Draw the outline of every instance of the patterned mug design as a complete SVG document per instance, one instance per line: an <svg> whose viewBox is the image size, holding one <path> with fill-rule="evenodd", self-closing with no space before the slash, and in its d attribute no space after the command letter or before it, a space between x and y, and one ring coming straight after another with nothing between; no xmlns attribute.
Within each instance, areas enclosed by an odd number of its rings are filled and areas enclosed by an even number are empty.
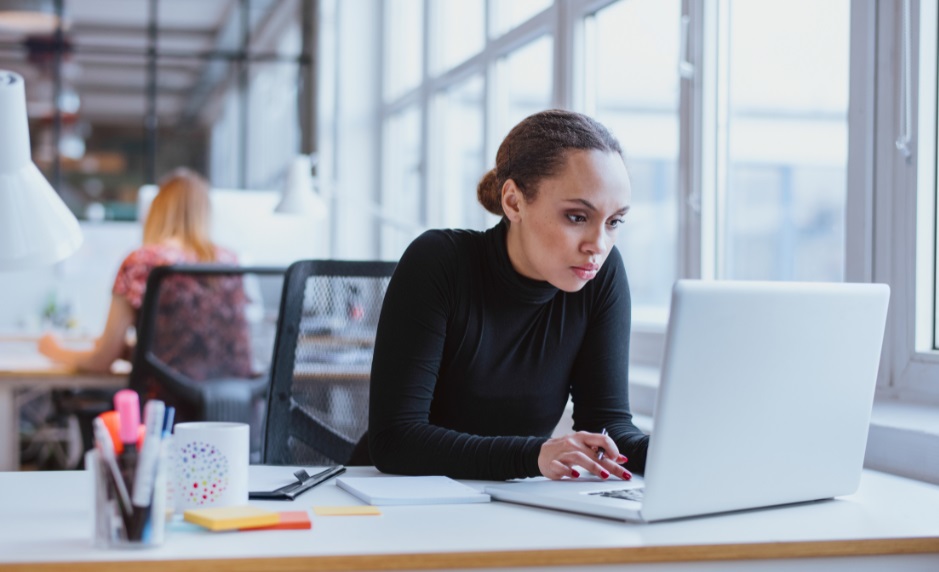
<svg viewBox="0 0 939 572"><path fill-rule="evenodd" d="M229 483L229 460L218 449L209 443L194 441L184 445L178 449L180 470L178 474L177 490L178 498L192 505L205 505L215 503L227 488Z"/></svg>

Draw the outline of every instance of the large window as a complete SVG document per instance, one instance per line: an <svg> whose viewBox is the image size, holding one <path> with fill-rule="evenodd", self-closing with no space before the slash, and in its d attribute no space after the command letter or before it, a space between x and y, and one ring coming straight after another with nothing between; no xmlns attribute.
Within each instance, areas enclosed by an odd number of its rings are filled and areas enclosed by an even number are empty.
<svg viewBox="0 0 939 572"><path fill-rule="evenodd" d="M728 143L726 193L724 197L723 244L719 277L772 280L842 280L844 275L844 226L848 132L849 42L850 7L848 0L813 1L737 0L728 3L727 138Z"/></svg>
<svg viewBox="0 0 939 572"><path fill-rule="evenodd" d="M614 0L593 2L464 0L374 0L383 38L379 55L382 101L376 104L381 173L374 194L378 215L371 221L382 229L376 253L394 259L422 228L441 226L483 228L494 223L474 202L475 184L492 165L498 144L513 125L533 112L556 106L586 111L610 127L622 142L633 187L633 205L619 239L631 284L638 330L661 331L666 319L672 283L679 277L788 280L840 280L844 278L850 0L834 0L819 7L809 0L797 6L778 0L727 0L689 5L678 0ZM766 17L785 24L765 28ZM344 5L327 3L341 13Z"/></svg>
<svg viewBox="0 0 939 572"><path fill-rule="evenodd" d="M887 343L881 384L890 395L939 395L935 358L939 335L936 250L936 44L935 3L910 0L874 4L863 0L718 0L699 2L676 0L522 0L357 0L353 3L321 0L340 22L358 22L337 32L350 38L334 59L343 62L351 50L376 62L377 97L343 120L343 101L350 97L364 104L366 91L343 89L343 78L364 71L335 67L326 84L336 86L335 107L323 114L336 119L320 143L358 168L331 175L331 185L373 197L375 209L347 211L336 223L375 229L381 236L350 232L337 244L345 256L396 258L414 236L427 227L487 228L496 221L475 203L475 183L493 164L497 147L509 129L525 115L551 106L584 111L608 125L622 142L633 187L633 205L618 239L632 287L634 316L631 361L637 365L659 365L671 287L677 278L815 281L880 281L892 284L890 339L910 339L909 349ZM351 146L349 141L369 130L376 147ZM907 156L896 148L895 136L903 131L911 135ZM353 31L360 41L377 28L381 40L359 50ZM909 33L904 32L903 6L913 6ZM363 191L361 173L380 172ZM912 49L907 68L902 63L906 38ZM902 122L901 99L911 118Z"/></svg>

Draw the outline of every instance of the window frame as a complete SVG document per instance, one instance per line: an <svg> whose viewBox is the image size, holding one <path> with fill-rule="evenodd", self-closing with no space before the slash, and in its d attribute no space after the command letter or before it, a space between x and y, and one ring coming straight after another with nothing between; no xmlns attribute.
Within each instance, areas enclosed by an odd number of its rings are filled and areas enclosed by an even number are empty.
<svg viewBox="0 0 939 572"><path fill-rule="evenodd" d="M872 280L891 285L891 302L878 386L878 400L939 405L939 352L933 349L932 319L935 314L935 270L936 132L937 80L936 61L937 36L935 3L911 1L910 52L912 135L909 161L898 149L895 142L903 127L900 114L901 82L897 75L901 69L904 35L902 18L903 2L879 4L876 16L877 34L883 41L877 45L876 130L884 134L876 138L875 161L877 167L873 205Z"/></svg>

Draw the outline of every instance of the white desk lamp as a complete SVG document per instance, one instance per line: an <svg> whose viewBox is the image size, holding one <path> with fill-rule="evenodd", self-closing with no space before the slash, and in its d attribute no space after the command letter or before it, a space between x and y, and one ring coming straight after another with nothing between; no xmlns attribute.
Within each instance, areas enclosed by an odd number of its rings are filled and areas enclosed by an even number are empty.
<svg viewBox="0 0 939 572"><path fill-rule="evenodd" d="M23 78L16 73L0 70L0 270L17 270L54 263L74 253L82 243L82 235L78 221L31 160L24 83Z"/></svg>
<svg viewBox="0 0 939 572"><path fill-rule="evenodd" d="M324 200L314 188L314 180L312 175L313 159L310 155L297 155L290 164L286 182L281 200L275 208L275 213L284 214L293 214L307 216L312 219L324 220L328 213L328 208Z"/></svg>

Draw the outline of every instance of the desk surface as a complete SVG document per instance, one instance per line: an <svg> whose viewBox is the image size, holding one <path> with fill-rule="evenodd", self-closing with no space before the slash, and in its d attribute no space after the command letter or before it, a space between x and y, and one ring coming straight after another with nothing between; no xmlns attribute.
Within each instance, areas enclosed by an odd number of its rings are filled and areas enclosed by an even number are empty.
<svg viewBox="0 0 939 572"><path fill-rule="evenodd" d="M119 388L127 385L127 373L119 368L111 373L93 374L77 373L71 368L55 363L38 353L36 339L25 336L0 336L0 471L13 470L19 468L19 408L17 394L30 393L34 395L56 388ZM129 364L125 367L129 372Z"/></svg>
<svg viewBox="0 0 939 572"><path fill-rule="evenodd" d="M37 382L42 383L42 379L80 378L98 380L108 380L126 377L130 364L122 361L117 362L110 373L92 374L75 372L74 368L53 362L38 352L37 345L38 338L34 339L26 336L15 337L7 336L0 336L0 382L5 379L38 378ZM101 381L98 385L107 384L109 381Z"/></svg>
<svg viewBox="0 0 939 572"><path fill-rule="evenodd" d="M857 494L827 501L652 524L634 524L498 502L479 504L381 507L381 517L313 517L313 530L210 533L183 523L170 524L163 547L133 551L94 549L91 542L91 482L84 472L0 473L0 570L8 563L29 570L70 563L70 570L126 570L131 560L135 570L321 570L462 568L566 565L580 567L594 564L846 556L882 554L932 554L939 563L939 487L866 470ZM303 495L293 502L251 501L258 506L280 510L307 510L316 505L357 505L362 503L335 485L333 480ZM252 466L252 486L268 486L293 479L289 468ZM348 474L359 476L379 474L372 468L351 468Z"/></svg>

